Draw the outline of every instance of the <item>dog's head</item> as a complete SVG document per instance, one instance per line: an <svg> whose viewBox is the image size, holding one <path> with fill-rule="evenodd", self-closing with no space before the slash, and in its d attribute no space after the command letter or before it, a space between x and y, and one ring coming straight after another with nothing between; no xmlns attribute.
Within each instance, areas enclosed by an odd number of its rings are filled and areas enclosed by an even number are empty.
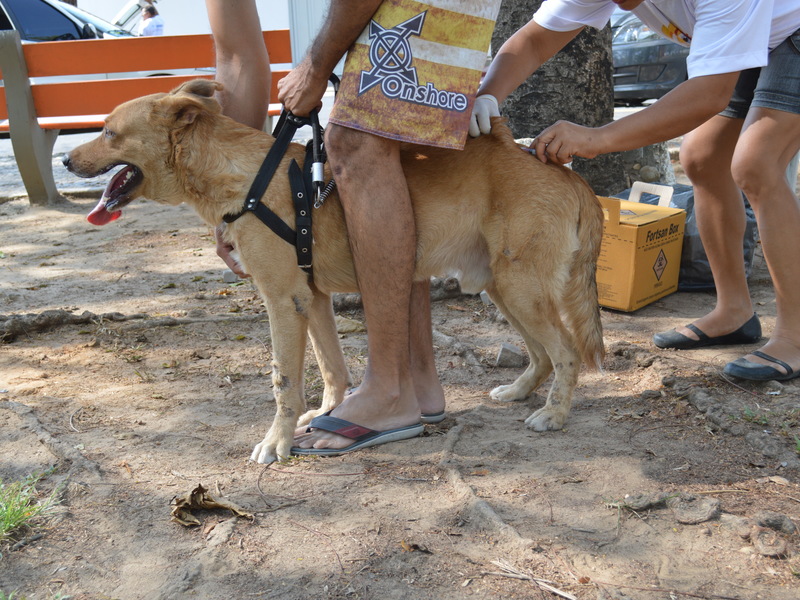
<svg viewBox="0 0 800 600"><path fill-rule="evenodd" d="M196 127L201 121L216 117L220 112L220 106L212 96L223 86L213 81L198 79L183 84L167 94L153 94L121 104L106 118L104 128L98 137L74 149L64 157L63 164L73 173L81 177L95 177L117 167L122 167L110 180L98 204L87 218L94 225L104 225L119 217L122 208L138 197L143 197L169 204L180 204L185 198L180 189L173 166L180 148L180 138Z"/></svg>

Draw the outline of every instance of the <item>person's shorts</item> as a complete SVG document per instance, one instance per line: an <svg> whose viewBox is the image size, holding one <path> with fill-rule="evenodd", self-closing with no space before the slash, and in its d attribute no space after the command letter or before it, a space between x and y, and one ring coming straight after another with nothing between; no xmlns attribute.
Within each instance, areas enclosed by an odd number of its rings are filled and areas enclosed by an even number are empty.
<svg viewBox="0 0 800 600"><path fill-rule="evenodd" d="M719 114L723 116L741 119L745 118L751 106L768 108L796 114L800 114L800 29L770 52L767 66L742 71L728 107Z"/></svg>
<svg viewBox="0 0 800 600"><path fill-rule="evenodd" d="M348 53L337 97L328 122L395 140L440 147L461 149L465 143L472 107L485 63L500 0L485 0L481 2L453 2L449 0L385 0Z"/></svg>

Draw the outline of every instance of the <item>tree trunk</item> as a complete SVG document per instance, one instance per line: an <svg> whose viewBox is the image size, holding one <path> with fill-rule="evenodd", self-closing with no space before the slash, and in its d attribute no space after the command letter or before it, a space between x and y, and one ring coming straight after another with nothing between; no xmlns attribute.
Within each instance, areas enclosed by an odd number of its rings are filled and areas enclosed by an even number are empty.
<svg viewBox="0 0 800 600"><path fill-rule="evenodd" d="M531 138L558 120L565 120L588 126L597 127L612 121L614 114L610 27L599 31L588 27L508 97L500 110L507 118L516 138ZM572 168L586 179L597 194L606 195L618 192L625 188L626 179L619 153L598 156L591 160L576 157ZM492 40L492 49L495 54L504 41L531 19L534 12L542 4L542 0L503 0Z"/></svg>

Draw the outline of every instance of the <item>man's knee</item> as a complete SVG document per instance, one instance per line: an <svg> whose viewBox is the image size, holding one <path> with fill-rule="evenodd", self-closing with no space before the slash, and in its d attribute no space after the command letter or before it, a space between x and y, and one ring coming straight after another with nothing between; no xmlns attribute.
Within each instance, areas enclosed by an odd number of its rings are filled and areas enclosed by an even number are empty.
<svg viewBox="0 0 800 600"><path fill-rule="evenodd" d="M334 178L343 183L348 173L361 173L365 171L374 173L376 169L391 169L394 162L399 165L399 142L362 131L332 124L327 128L325 141L327 153L334 173Z"/></svg>
<svg viewBox="0 0 800 600"><path fill-rule="evenodd" d="M752 204L758 203L760 198L765 198L771 195L773 190L784 181L786 169L779 166L774 160L770 160L765 154L754 152L749 149L736 149L731 166L731 173L738 188L742 190Z"/></svg>
<svg viewBox="0 0 800 600"><path fill-rule="evenodd" d="M715 155L714 147L701 138L687 136L681 146L680 151L680 163L686 175L695 182L699 182L706 178L711 177L718 173L720 156Z"/></svg>
<svg viewBox="0 0 800 600"><path fill-rule="evenodd" d="M383 139L370 133L334 124L332 124L326 129L325 141L328 152L340 159L352 154L362 152L365 147L369 148L379 146Z"/></svg>
<svg viewBox="0 0 800 600"><path fill-rule="evenodd" d="M330 124L325 133L325 143L329 154L333 157L346 155L349 151L357 147L361 132L345 127L334 124Z"/></svg>

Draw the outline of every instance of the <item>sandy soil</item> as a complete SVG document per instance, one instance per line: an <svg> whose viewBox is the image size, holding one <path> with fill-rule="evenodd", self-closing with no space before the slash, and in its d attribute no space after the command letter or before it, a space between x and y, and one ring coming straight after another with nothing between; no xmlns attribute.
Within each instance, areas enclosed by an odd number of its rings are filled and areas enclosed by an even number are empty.
<svg viewBox="0 0 800 600"><path fill-rule="evenodd" d="M650 342L651 333L691 321L711 307L711 293L677 293L632 314L602 311L608 354L603 373L583 372L567 429L541 435L525 429L522 421L542 402L548 386L524 403L496 404L487 397L493 386L513 380L518 370L495 367L495 356L504 341L523 347L520 337L477 297L459 296L434 302L438 367L447 392L448 418L418 438L331 459L297 459L267 467L245 460L270 423L275 408L270 386L270 333L266 315L251 283L225 284L209 230L188 210L141 202L129 207L123 220L95 229L83 219L95 200L75 197L61 207L31 210L23 198L0 204L0 314L25 324L0 347L0 475L5 481L52 468L39 487L45 492L62 485L62 506L37 536L0 547L0 590L33 598L114 599L395 599L530 598L629 599L714 598L796 600L800 595L800 559L794 523L800 523L800 387L775 383L738 385L721 377L721 367L748 348L730 347L684 353L657 350ZM252 521L221 510L197 512L202 524L191 529L170 521L172 502L198 485L255 515ZM759 255L751 282L767 336L775 323L774 293ZM356 380L365 366L365 333L342 333L341 340ZM309 403L320 402L321 380L309 352L307 384ZM364 321L358 308L340 311L343 318Z"/></svg>

